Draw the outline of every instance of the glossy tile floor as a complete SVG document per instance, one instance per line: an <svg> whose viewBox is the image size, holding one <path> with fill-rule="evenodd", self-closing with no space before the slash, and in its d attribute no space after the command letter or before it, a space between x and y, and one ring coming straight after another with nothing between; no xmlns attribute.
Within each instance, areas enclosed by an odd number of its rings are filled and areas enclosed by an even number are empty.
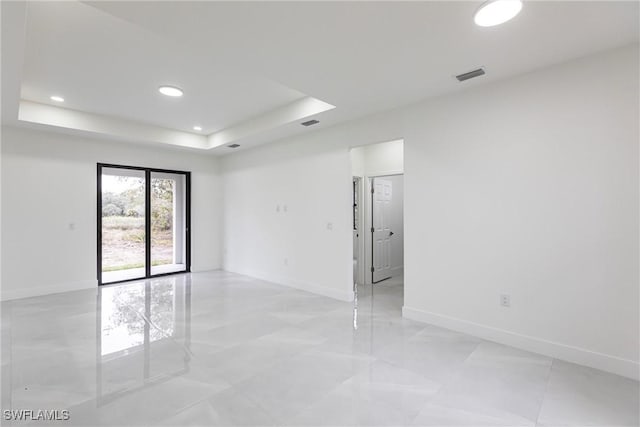
<svg viewBox="0 0 640 427"><path fill-rule="evenodd" d="M573 425L638 426L639 382L401 318L402 284L398 279L359 289L357 309L347 303L222 271L178 276L2 303L2 409L68 409L71 418L56 425L256 425L351 425L562 426Z"/></svg>

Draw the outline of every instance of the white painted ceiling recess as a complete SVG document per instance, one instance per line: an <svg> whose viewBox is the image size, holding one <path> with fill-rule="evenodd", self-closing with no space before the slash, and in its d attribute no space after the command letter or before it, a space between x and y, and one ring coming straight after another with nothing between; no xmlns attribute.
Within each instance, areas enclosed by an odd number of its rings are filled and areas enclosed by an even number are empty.
<svg viewBox="0 0 640 427"><path fill-rule="evenodd" d="M135 141L174 145L215 154L234 152L226 146L236 142L243 149L405 105L428 98L505 78L614 47L637 42L639 35L639 2L623 1L527 1L515 18L495 27L479 27L473 17L483 1L427 2L191 2L187 1L111 2L54 1L50 2L2 2L2 63L3 123L24 126L48 126L123 138L135 127ZM454 76L482 66L487 74L460 84ZM157 92L162 85L179 87L185 94L172 99ZM309 129L298 124L313 117L321 122ZM64 102L52 101L51 96L64 97Z"/></svg>

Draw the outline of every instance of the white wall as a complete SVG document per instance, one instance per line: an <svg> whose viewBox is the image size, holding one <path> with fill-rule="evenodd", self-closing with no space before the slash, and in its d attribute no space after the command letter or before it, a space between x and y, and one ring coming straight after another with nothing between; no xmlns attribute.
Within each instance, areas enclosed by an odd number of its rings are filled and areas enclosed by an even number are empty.
<svg viewBox="0 0 640 427"><path fill-rule="evenodd" d="M351 289L352 264L349 147L405 138L405 316L472 333L490 339L637 378L639 363L639 283L638 88L638 45L633 45L408 107L230 156L223 159L225 198L225 268L287 283L347 299ZM512 308L499 307L499 294L510 293ZM287 214L274 212L277 204L288 204ZM332 221L333 231L325 228Z"/></svg>
<svg viewBox="0 0 640 427"><path fill-rule="evenodd" d="M426 119L425 126L406 127L406 261L405 315L497 339L637 377L639 354L639 254L638 117L638 45L523 76L491 87L445 99L411 110L408 121ZM511 294L511 309L498 306L501 293Z"/></svg>
<svg viewBox="0 0 640 427"><path fill-rule="evenodd" d="M192 171L192 270L197 272L221 267L221 185L216 158L173 150L155 148L19 128L2 127L2 300L97 286L96 273L96 166L98 162ZM76 226L72 231L68 226L71 222Z"/></svg>
<svg viewBox="0 0 640 427"><path fill-rule="evenodd" d="M277 147L268 150L276 156L268 159L262 155L264 149L252 150L240 157L227 158L224 180L224 221L225 245L224 268L228 270L316 292L336 298L347 300L352 299L351 271L352 267L351 230L351 182L350 163L346 152L306 150L298 146L295 154L287 151L279 152Z"/></svg>
<svg viewBox="0 0 640 427"><path fill-rule="evenodd" d="M402 139L398 140L382 143L368 145L364 147L358 147L363 149L364 155L364 172L366 176L375 176L401 174L404 172L404 143ZM351 150L356 151L357 149Z"/></svg>

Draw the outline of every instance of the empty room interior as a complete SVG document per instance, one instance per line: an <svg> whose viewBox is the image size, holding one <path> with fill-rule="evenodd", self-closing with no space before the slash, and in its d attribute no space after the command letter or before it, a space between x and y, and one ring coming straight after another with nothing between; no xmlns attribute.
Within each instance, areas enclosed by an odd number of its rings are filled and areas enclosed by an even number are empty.
<svg viewBox="0 0 640 427"><path fill-rule="evenodd" d="M407 2L277 1L1 1L1 114L0 393L1 425L150 426L640 426L640 1L476 0Z"/></svg>

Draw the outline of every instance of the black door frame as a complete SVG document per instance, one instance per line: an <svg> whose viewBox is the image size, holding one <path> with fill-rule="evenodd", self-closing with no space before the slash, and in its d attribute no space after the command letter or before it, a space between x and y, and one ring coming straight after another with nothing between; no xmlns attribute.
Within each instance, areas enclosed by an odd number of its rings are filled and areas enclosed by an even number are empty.
<svg viewBox="0 0 640 427"><path fill-rule="evenodd" d="M99 286L157 277L191 272L191 171L182 171L134 166L121 165L102 163L97 163L97 280ZM105 283L102 282L102 189L101 180L103 168L112 168L130 170L145 171L145 277L137 278ZM161 173L180 174L185 176L185 270L176 272L163 273L151 275L151 187L149 184L151 180L151 172Z"/></svg>

